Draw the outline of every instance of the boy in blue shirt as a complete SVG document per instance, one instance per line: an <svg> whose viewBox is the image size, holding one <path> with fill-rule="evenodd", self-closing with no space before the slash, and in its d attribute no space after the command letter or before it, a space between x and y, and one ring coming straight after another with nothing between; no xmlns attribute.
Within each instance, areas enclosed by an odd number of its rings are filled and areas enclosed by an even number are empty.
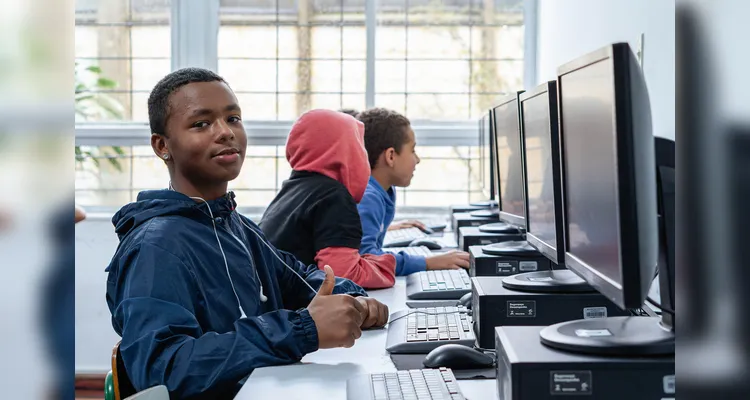
<svg viewBox="0 0 750 400"><path fill-rule="evenodd" d="M363 198L358 205L363 234L360 250L360 254L383 254L382 248L385 234L394 218L395 210L395 186L406 187L410 185L416 166L420 161L415 151L416 143L415 136L408 119L397 112L382 108L373 108L359 113L358 118L365 126L365 144L371 169L371 175ZM431 257L411 256L403 252L396 253L396 274L402 276L421 271L429 270L469 268L469 254L461 251L453 251ZM415 226L411 223L404 226Z"/></svg>

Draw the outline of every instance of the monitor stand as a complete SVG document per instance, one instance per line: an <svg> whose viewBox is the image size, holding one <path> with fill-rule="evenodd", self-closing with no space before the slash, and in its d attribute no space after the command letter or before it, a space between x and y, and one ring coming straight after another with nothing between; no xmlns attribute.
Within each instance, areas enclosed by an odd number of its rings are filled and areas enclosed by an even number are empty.
<svg viewBox="0 0 750 400"><path fill-rule="evenodd" d="M480 225L478 228L480 232L488 233L501 234L510 234L517 233L520 231L512 225L508 224L504 222L494 222L496 223L491 223Z"/></svg>
<svg viewBox="0 0 750 400"><path fill-rule="evenodd" d="M470 215L473 217L484 218L490 218L495 217L499 215L499 209L495 207L491 207L491 208L484 209L472 211L471 210Z"/></svg>
<svg viewBox="0 0 750 400"><path fill-rule="evenodd" d="M675 334L667 327L663 326L659 317L650 317L630 316L628 317L610 317L598 319L587 319L564 322L546 327L540 333L541 342L550 347L578 353L617 356L642 356L675 354Z"/></svg>
<svg viewBox="0 0 750 400"><path fill-rule="evenodd" d="M472 202L468 203L472 206L477 207L488 207L486 208L498 207L498 205L497 201L493 200L485 200L483 201Z"/></svg>
<svg viewBox="0 0 750 400"><path fill-rule="evenodd" d="M490 244L482 247L482 252L491 255L509 256L518 255L531 255L538 254L538 251L524 240L525 241L508 241ZM516 233L519 231L515 230L507 232L508 233ZM479 226L480 231L487 232L481 229L481 228L487 225ZM497 233L507 233L505 231Z"/></svg>
<svg viewBox="0 0 750 400"><path fill-rule="evenodd" d="M592 287L581 278L571 271L567 269L556 270L552 270L538 271L525 273L509 276L503 279L503 286L509 289L526 292L555 293L578 293L595 292L594 288Z"/></svg>

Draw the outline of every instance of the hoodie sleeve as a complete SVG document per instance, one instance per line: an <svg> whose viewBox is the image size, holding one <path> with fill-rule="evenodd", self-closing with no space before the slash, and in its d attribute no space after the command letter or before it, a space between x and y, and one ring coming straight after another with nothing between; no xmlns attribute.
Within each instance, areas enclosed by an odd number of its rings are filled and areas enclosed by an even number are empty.
<svg viewBox="0 0 750 400"><path fill-rule="evenodd" d="M362 200L357 206L361 222L363 235L359 252L361 254L381 255L386 253L378 246L378 240L385 217L385 205L382 200L373 192L367 191ZM396 268L395 271L398 276L408 275L412 273L426 270L426 261L424 257L418 256L411 256L403 252L395 253ZM388 229L384 225L382 229Z"/></svg>
<svg viewBox="0 0 750 400"><path fill-rule="evenodd" d="M361 286L368 289L378 289L392 287L395 283L395 259L392 254L374 255L365 255L361 256L356 249L341 247L329 247L318 252L315 259L318 264L318 268L323 269L325 265L331 266L336 276L346 277Z"/></svg>
<svg viewBox="0 0 750 400"><path fill-rule="evenodd" d="M113 326L122 338L120 350L130 379L138 391L157 385L166 385L172 397L186 398L200 394L224 397L236 391L237 383L256 368L298 362L305 354L318 350L317 328L307 310L278 310L255 317L237 319L234 328L226 333L203 332L196 316L196 304L200 302L194 274L179 258L164 249L148 244L142 244L119 258L117 271L108 284L116 286L112 312Z"/></svg>
<svg viewBox="0 0 750 400"><path fill-rule="evenodd" d="M325 272L321 270L314 264L306 265L295 258L292 254L277 250L275 251L284 259L285 263L295 270L296 274L287 268L284 264L278 263L277 267L279 283L283 291L284 305L287 308L294 309L307 307L315 295L306 284L308 284L317 291L322 284L325 278ZM363 288L358 285L350 279L343 278L337 274L335 286L332 294L348 294L356 297L361 296L368 296ZM304 278L304 283L300 277Z"/></svg>

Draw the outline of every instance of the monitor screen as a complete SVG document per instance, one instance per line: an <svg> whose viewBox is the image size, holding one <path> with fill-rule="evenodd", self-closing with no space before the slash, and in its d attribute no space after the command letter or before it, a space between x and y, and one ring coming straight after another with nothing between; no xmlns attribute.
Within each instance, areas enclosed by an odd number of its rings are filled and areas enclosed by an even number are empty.
<svg viewBox="0 0 750 400"><path fill-rule="evenodd" d="M521 220L525 220L525 212L523 166L520 131L518 117L518 101L514 100L505 103L495 108L495 119L497 167L500 197L500 210L504 213L510 214ZM514 223L516 221L508 221Z"/></svg>
<svg viewBox="0 0 750 400"><path fill-rule="evenodd" d="M546 91L523 101L522 114L524 130L528 207L528 231L553 249L557 249L557 241L554 187L552 150L550 120L549 93Z"/></svg>
<svg viewBox="0 0 750 400"><path fill-rule="evenodd" d="M619 255L618 192L617 183L614 113L615 86L612 59L608 58L560 76L561 126L564 138L564 183L568 252L618 285L622 285Z"/></svg>

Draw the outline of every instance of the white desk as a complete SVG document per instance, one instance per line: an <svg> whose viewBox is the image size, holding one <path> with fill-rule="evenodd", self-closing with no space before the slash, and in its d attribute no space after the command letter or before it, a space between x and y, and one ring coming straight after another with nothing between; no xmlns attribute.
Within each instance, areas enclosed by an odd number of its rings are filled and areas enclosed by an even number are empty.
<svg viewBox="0 0 750 400"><path fill-rule="evenodd" d="M387 331L383 329L364 331L362 337L358 339L353 347L348 349L341 348L320 350L304 357L301 363L285 366L259 368L252 373L235 399L241 400L264 399L346 400L346 380L356 375L383 372L395 372L396 370L385 349ZM495 379L483 379L481 380L459 380L459 385L466 398L473 400L490 399L494 400L498 398ZM388 305L390 314L405 307L405 277L397 277L396 285L392 288L368 292L370 296Z"/></svg>

